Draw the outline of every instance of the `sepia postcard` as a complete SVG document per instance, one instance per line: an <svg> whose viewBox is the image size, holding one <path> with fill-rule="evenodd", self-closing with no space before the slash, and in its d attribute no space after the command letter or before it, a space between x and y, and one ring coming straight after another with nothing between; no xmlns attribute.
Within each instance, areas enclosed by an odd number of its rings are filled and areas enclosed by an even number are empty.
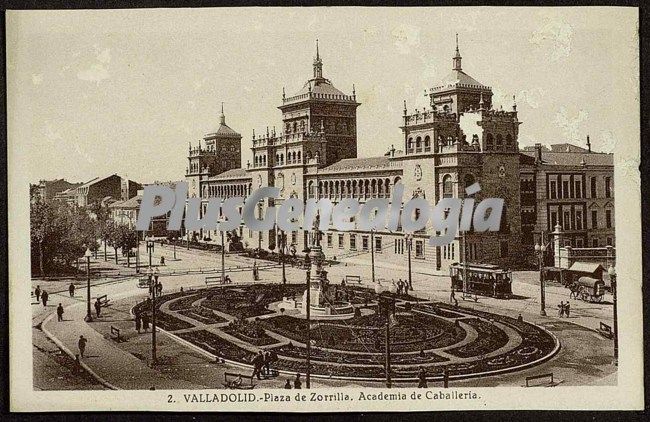
<svg viewBox="0 0 650 422"><path fill-rule="evenodd" d="M644 407L641 244L639 40L638 9L630 7L453 7L373 8L347 7L7 11L7 60L10 340L10 409L21 412L132 410L302 412L478 410L503 409L640 409Z"/></svg>

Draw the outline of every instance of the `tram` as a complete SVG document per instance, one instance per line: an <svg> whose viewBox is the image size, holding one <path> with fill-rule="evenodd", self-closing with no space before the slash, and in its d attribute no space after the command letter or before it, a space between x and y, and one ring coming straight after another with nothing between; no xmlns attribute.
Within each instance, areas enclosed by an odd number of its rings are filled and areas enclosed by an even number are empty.
<svg viewBox="0 0 650 422"><path fill-rule="evenodd" d="M453 263L450 267L450 274L452 282L452 288L456 291L461 292L465 291L466 293L507 299L512 296L512 272L509 270L505 270L495 265L487 264L468 264L465 266L461 263ZM467 283L464 283L463 278L466 271ZM466 288L464 290L464 284L466 284Z"/></svg>

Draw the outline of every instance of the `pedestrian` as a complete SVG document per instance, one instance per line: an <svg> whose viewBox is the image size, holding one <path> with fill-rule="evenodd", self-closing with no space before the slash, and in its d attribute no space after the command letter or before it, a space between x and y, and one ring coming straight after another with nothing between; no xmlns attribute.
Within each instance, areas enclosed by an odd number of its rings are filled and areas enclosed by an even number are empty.
<svg viewBox="0 0 650 422"><path fill-rule="evenodd" d="M75 291L75 285L72 283L70 283L69 288L69 293L70 297L74 297Z"/></svg>
<svg viewBox="0 0 650 422"><path fill-rule="evenodd" d="M428 387L427 383L426 372L424 368L420 367L418 374L418 378L419 382L418 383L418 388L426 388Z"/></svg>
<svg viewBox="0 0 650 422"><path fill-rule="evenodd" d="M570 304L568 301L565 306L565 314L568 319L570 312Z"/></svg>
<svg viewBox="0 0 650 422"><path fill-rule="evenodd" d="M562 301L558 306L558 315L561 319L564 316L565 308L564 302Z"/></svg>
<svg viewBox="0 0 650 422"><path fill-rule="evenodd" d="M142 319L140 314L139 312L135 314L135 327L138 333L140 333L142 323Z"/></svg>
<svg viewBox="0 0 650 422"><path fill-rule="evenodd" d="M292 387L291 388L291 383L290 379L287 379L285 385L284 384L284 389L291 389Z"/></svg>
<svg viewBox="0 0 650 422"><path fill-rule="evenodd" d="M158 298L160 295L161 297L161 295L163 288L162 284L159 280L156 285L157 293Z"/></svg>
<svg viewBox="0 0 650 422"><path fill-rule="evenodd" d="M301 383L300 377L300 373L297 373L294 382L294 388L297 389L301 389L302 381Z"/></svg>
<svg viewBox="0 0 650 422"><path fill-rule="evenodd" d="M346 283L344 277L341 282L341 286L344 287L345 287Z"/></svg>
<svg viewBox="0 0 650 422"><path fill-rule="evenodd" d="M180 288L180 291L181 295L184 295L184 290L182 285Z"/></svg>
<svg viewBox="0 0 650 422"><path fill-rule="evenodd" d="M523 322L523 318L521 314L519 314L517 320L519 322Z"/></svg>
<svg viewBox="0 0 650 422"><path fill-rule="evenodd" d="M252 362L253 366L253 372L251 376L252 377L258 376L257 377L258 380L261 380L260 374L264 361L264 359L263 352L260 350L257 355L253 358Z"/></svg>
<svg viewBox="0 0 650 422"><path fill-rule="evenodd" d="M39 285L38 284L34 292L34 295L35 293L37 303L41 301L40 300L41 290Z"/></svg>
<svg viewBox="0 0 650 422"><path fill-rule="evenodd" d="M147 313L146 312L142 314L142 324L144 332L147 332L149 327L149 317Z"/></svg>
<svg viewBox="0 0 650 422"><path fill-rule="evenodd" d="M455 290L452 286L450 297L450 304L455 301L456 301L455 294Z"/></svg>
<svg viewBox="0 0 650 422"><path fill-rule="evenodd" d="M263 354L263 359L264 373L266 377L270 376L270 353L269 351L265 351Z"/></svg>
<svg viewBox="0 0 650 422"><path fill-rule="evenodd" d="M43 290L41 294L41 298L44 308L45 306L46 308L49 295L47 292L48 291Z"/></svg>
<svg viewBox="0 0 650 422"><path fill-rule="evenodd" d="M97 318L101 317L100 316L101 310L101 306L102 306L99 298L97 298L94 304L94 305L96 312Z"/></svg>
<svg viewBox="0 0 650 422"><path fill-rule="evenodd" d="M82 335L80 335L80 337L78 341L78 347L80 354L81 357L84 357L85 350L87 342L87 339Z"/></svg>
<svg viewBox="0 0 650 422"><path fill-rule="evenodd" d="M63 321L63 316L64 310L61 303L60 302L57 308L57 314L58 322L59 322Z"/></svg>
<svg viewBox="0 0 650 422"><path fill-rule="evenodd" d="M161 256L160 261L160 265L163 266L165 265L165 260L164 256Z"/></svg>

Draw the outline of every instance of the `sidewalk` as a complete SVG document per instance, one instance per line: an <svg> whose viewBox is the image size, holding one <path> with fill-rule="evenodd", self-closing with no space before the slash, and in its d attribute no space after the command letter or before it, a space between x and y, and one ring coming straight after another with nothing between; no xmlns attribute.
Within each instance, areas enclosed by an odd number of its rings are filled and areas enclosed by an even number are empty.
<svg viewBox="0 0 650 422"><path fill-rule="evenodd" d="M89 326L83 319L86 313L85 304L81 303L65 308L64 322L56 322L56 315L52 314L46 318L42 326L44 332L63 350L74 359L78 351L77 342L81 334L88 340L85 358L80 358L81 365L107 387L113 389L175 389L184 388L188 389L205 388L205 386L170 377L150 368L141 360L117 347L112 340L106 338Z"/></svg>

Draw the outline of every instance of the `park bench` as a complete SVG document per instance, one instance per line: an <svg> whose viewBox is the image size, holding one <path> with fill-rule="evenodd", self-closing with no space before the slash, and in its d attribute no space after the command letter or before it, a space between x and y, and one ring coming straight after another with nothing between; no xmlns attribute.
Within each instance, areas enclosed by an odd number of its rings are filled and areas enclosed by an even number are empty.
<svg viewBox="0 0 650 422"><path fill-rule="evenodd" d="M553 384L554 380L553 379L553 373L547 373L545 374L530 376L526 377L526 387L530 387L530 381L535 381L541 379L548 379L550 380L548 384ZM543 385L545 384L535 384L536 386Z"/></svg>
<svg viewBox="0 0 650 422"><path fill-rule="evenodd" d="M607 323L600 322L599 333L603 336L609 339L612 339L614 335L610 325L606 324Z"/></svg>
<svg viewBox="0 0 650 422"><path fill-rule="evenodd" d="M354 281L358 283L359 284L361 284L361 278L360 276L352 275L346 275L345 278L346 284L352 281Z"/></svg>
<svg viewBox="0 0 650 422"><path fill-rule="evenodd" d="M205 279L205 283L206 285L215 284L223 284L223 280L221 276L221 275L217 276L206 276Z"/></svg>
<svg viewBox="0 0 650 422"><path fill-rule="evenodd" d="M105 307L111 306L112 304L111 302L110 304L110 299L108 299L106 294L98 297L97 298L99 301L102 308Z"/></svg>
<svg viewBox="0 0 650 422"><path fill-rule="evenodd" d="M224 372L224 381L223 385L228 388L233 389L253 389L255 385L253 382L253 376L236 373Z"/></svg>
<svg viewBox="0 0 650 422"><path fill-rule="evenodd" d="M122 341L122 339L120 336L120 329L112 325L110 327L110 333L113 338L118 342Z"/></svg>

